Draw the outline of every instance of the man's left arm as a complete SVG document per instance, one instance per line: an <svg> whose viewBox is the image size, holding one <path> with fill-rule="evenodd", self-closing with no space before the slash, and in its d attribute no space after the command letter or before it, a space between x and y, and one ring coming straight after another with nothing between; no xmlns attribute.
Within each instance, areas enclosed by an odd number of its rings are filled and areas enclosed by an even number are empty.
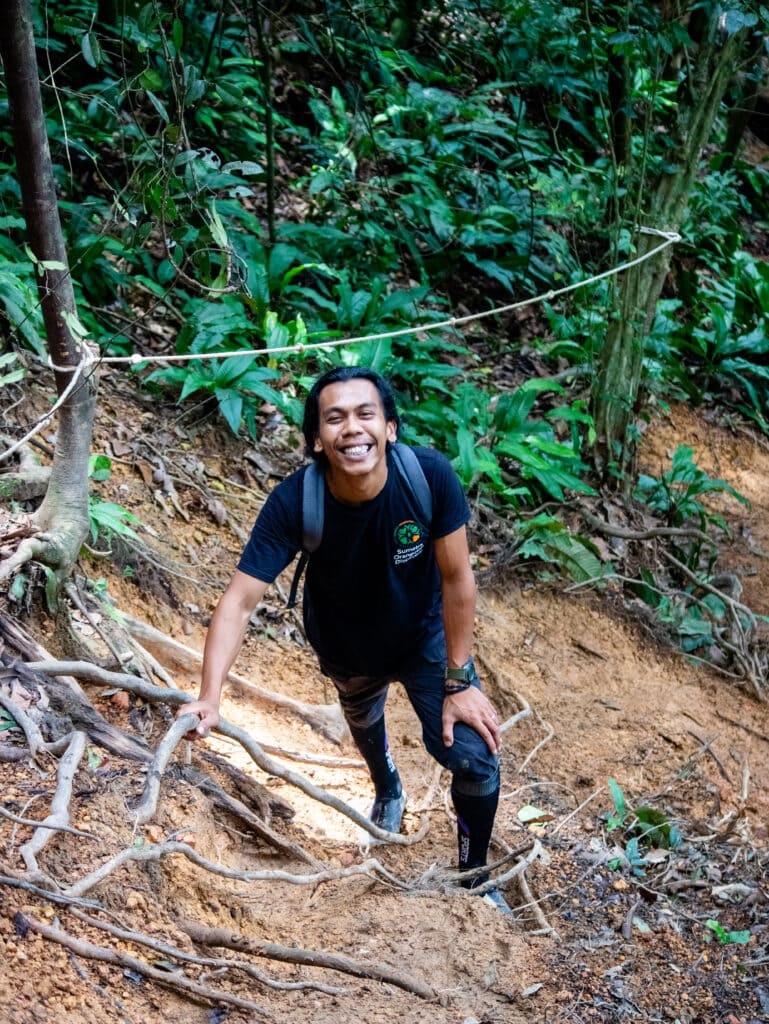
<svg viewBox="0 0 769 1024"><path fill-rule="evenodd" d="M470 564L466 527L462 528L435 540L434 549L441 580L443 616L447 650L447 664L449 668L459 668L467 662L472 652L476 597L476 584ZM452 745L454 724L459 721L465 722L477 731L487 744L492 753L499 753L500 733L497 715L488 698L474 685L460 692L446 695L443 706L443 741L446 746Z"/></svg>

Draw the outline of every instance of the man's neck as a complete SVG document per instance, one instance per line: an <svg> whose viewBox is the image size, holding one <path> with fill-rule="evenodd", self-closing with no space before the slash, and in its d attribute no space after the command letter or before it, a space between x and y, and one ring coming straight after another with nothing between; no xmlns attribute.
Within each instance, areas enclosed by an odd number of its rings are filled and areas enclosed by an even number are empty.
<svg viewBox="0 0 769 1024"><path fill-rule="evenodd" d="M327 469L325 478L333 497L344 504L359 505L372 500L382 491L387 481L387 462L383 460L374 473L357 476L340 473L334 473L332 469Z"/></svg>

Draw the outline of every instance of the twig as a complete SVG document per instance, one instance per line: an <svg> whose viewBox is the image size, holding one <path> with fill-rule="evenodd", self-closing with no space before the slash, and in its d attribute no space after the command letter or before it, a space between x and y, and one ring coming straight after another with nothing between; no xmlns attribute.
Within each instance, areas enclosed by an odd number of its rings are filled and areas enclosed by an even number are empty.
<svg viewBox="0 0 769 1024"><path fill-rule="evenodd" d="M560 941L560 936L556 929L549 923L541 907L539 902L534 896L528 883L525 870L518 876L517 881L525 906L532 909L537 926L536 934L551 935L556 941Z"/></svg>
<svg viewBox="0 0 769 1024"><path fill-rule="evenodd" d="M571 820L577 815L590 803L597 797L605 791L605 787L600 787L588 797L577 807L559 822L550 832L550 836L553 837Z"/></svg>
<svg viewBox="0 0 769 1024"><path fill-rule="evenodd" d="M657 527L639 531L612 525L593 515L584 508L579 511L584 519L592 526L606 535L631 540L641 540L652 539L656 537L688 537L699 540L717 549L718 545L708 534L692 528Z"/></svg>
<svg viewBox="0 0 769 1024"><path fill-rule="evenodd" d="M427 1000L435 1000L438 994L431 986L379 964L367 964L339 954L333 954L296 947L286 947L245 936L240 933L219 928L210 928L190 920L179 920L178 924L195 942L209 946L217 946L250 953L283 962L306 965L339 971L356 977L373 979L395 986Z"/></svg>
<svg viewBox="0 0 769 1024"><path fill-rule="evenodd" d="M769 744L769 735L758 730L752 726L741 722L724 714L715 708L716 715L723 720L743 730L751 735L764 741Z"/></svg>
<svg viewBox="0 0 769 1024"><path fill-rule="evenodd" d="M542 747L550 741L555 735L555 730L536 713L535 714L540 725L544 728L548 730L547 734L529 753L518 768L518 774L522 773L526 767Z"/></svg>
<svg viewBox="0 0 769 1024"><path fill-rule="evenodd" d="M150 966L143 961L120 950L101 947L79 939L60 929L43 923L31 917L24 915L24 922L31 929L45 938L56 942L80 956L117 965L131 970L165 986L214 1004L226 1003L263 1016L271 1016L264 1008L250 1000L239 997L222 990L215 990L202 985L182 975L164 971Z"/></svg>
<svg viewBox="0 0 769 1024"><path fill-rule="evenodd" d="M338 704L328 705L310 705L286 696L265 689L233 672L228 672L227 680L246 690L258 701L290 711L319 731L333 742L340 743L346 732L346 726ZM148 644L158 646L175 662L188 670L193 666L197 670L202 663L202 654L125 613L121 612L121 616L132 636Z"/></svg>
<svg viewBox="0 0 769 1024"><path fill-rule="evenodd" d="M332 995L344 995L348 990L312 982L281 982L266 975L247 961L216 957L202 957L189 953L167 943L151 938L143 933L118 927L93 917L76 908L72 908L71 913L80 920L89 925L102 930L126 942L142 945L166 957L172 957L177 960L202 966L217 968L221 970L237 970L247 974L266 986L277 990L302 990L309 989Z"/></svg>
<svg viewBox="0 0 769 1024"><path fill-rule="evenodd" d="M51 803L51 812L36 830L30 840L19 849L28 871L38 872L36 856L44 847L51 837L51 829L44 827L50 825L69 825L69 803L71 798L74 776L84 752L87 737L84 732L74 731L67 750L60 760L57 773L57 788Z"/></svg>
<svg viewBox="0 0 769 1024"><path fill-rule="evenodd" d="M708 753L714 761L721 775L728 784L733 785L732 781L719 757L714 752L711 745L716 738L716 736L709 738L711 739L704 740L691 729L686 731L701 744L701 749L693 756L696 757L703 753Z"/></svg>
<svg viewBox="0 0 769 1024"><path fill-rule="evenodd" d="M39 821L35 819L29 819L18 816L7 810L4 806L0 805L0 816L12 821L17 824L38 828L55 830L81 837L97 840L102 838L94 834L76 829L68 826L47 821Z"/></svg>
<svg viewBox="0 0 769 1024"><path fill-rule="evenodd" d="M380 878L401 889L408 889L409 885L387 871L378 860L371 858L360 864L346 868L328 869L305 875L295 874L281 870L239 871L221 866L205 859L190 846L184 843L170 841L165 843L125 848L94 871L62 890L68 896L79 897L99 884L125 863L161 861L171 854L180 854L188 858L193 864L218 876L246 882L263 881L281 881L299 885L315 885L325 882L361 875L373 878Z"/></svg>

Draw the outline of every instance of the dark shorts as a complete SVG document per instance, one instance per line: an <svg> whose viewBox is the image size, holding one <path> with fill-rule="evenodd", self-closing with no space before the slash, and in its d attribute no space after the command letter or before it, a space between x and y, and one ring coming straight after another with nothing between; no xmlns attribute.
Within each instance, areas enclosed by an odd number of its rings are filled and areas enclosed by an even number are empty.
<svg viewBox="0 0 769 1024"><path fill-rule="evenodd" d="M398 670L383 676L349 676L325 660L320 660L321 671L331 678L338 692L340 703L346 719L351 727L366 728L377 722L384 713L389 683L401 682L421 723L423 741L429 754L449 771L488 780L498 772L498 758L490 751L482 737L471 727L461 722L454 724L454 745L445 747L442 736L442 714L444 695L446 652L444 634L441 630L426 641L418 652L405 660Z"/></svg>

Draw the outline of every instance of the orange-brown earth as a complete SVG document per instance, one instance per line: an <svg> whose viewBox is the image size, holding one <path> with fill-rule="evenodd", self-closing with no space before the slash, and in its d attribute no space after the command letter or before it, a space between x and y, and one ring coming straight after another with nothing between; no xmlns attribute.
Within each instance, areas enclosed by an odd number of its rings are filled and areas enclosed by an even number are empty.
<svg viewBox="0 0 769 1024"><path fill-rule="evenodd" d="M440 869L453 864L454 840L445 773L438 781L419 740L415 716L396 686L388 704L390 742L411 799L404 826L411 835L429 818L427 836L412 845L362 848L354 823L255 767L241 747L216 737L191 753L196 765L209 745L293 806L294 820L273 819L280 836L334 867L351 867L373 854L410 890L360 876L303 886L280 880L245 882L207 872L181 856L123 866L86 895L107 910L102 919L203 956L179 925L185 918L284 946L323 951L390 968L433 987L439 998L430 1002L391 984L259 958L253 961L266 975L283 982L316 982L339 990L275 989L242 973L188 965L186 976L252 1000L277 1021L295 1024L346 1022L465 1024L592 1021L748 1022L769 1019L767 858L769 847L769 711L736 683L659 645L650 632L597 593L535 583L530 576L479 596L477 648L485 668L485 685L507 718L530 708L506 733L502 757L503 788L493 852L497 859L539 840L544 854L526 872L530 893L513 880L504 887L510 905L523 907L512 921L441 880ZM116 606L200 650L206 622L268 486L265 462L278 466L278 445L250 452L209 427L191 426L130 405L107 381L95 446L113 457L113 476L101 486L102 496L131 508L153 532L142 537L186 579L137 560L128 576L102 560L82 564L90 578L104 577ZM80 939L162 965L163 955L89 927L42 895L0 884L0 1017L15 1024L52 1021L186 1024L262 1019L258 1013L188 999L127 969L78 956L25 927L28 918L54 923ZM100 752L77 771L70 824L99 836L97 841L59 833L39 856L40 865L64 885L81 878L124 847L181 838L208 860L239 871L270 869L305 874L309 865L278 853L171 771L162 784L158 812L146 826L133 828L128 804L140 794L144 778L137 764ZM721 560L743 580L743 599L759 614L769 614L768 446L683 407L652 423L640 459L654 473L680 442L692 444L702 468L727 480L752 502L750 510L723 500L736 539ZM321 705L334 699L276 594L262 610L237 665L239 673L272 690ZM223 714L266 744L329 757L356 757L350 740L336 745L290 714L266 708L233 686L225 697ZM607 828L612 777L633 805L652 804L684 835L678 850L657 849L635 870L623 857L630 836ZM44 818L55 786L55 765L3 765L3 804L18 815ZM283 762L365 813L372 795L363 769ZM157 742L166 726L135 698L105 696L105 686L86 686L93 703L114 723ZM24 868L18 851L31 829L0 822L0 862L12 871ZM174 684L195 694L195 673L175 671ZM748 931L747 943L722 942L708 920L719 922L723 937ZM542 812L533 825L521 820L527 805Z"/></svg>

